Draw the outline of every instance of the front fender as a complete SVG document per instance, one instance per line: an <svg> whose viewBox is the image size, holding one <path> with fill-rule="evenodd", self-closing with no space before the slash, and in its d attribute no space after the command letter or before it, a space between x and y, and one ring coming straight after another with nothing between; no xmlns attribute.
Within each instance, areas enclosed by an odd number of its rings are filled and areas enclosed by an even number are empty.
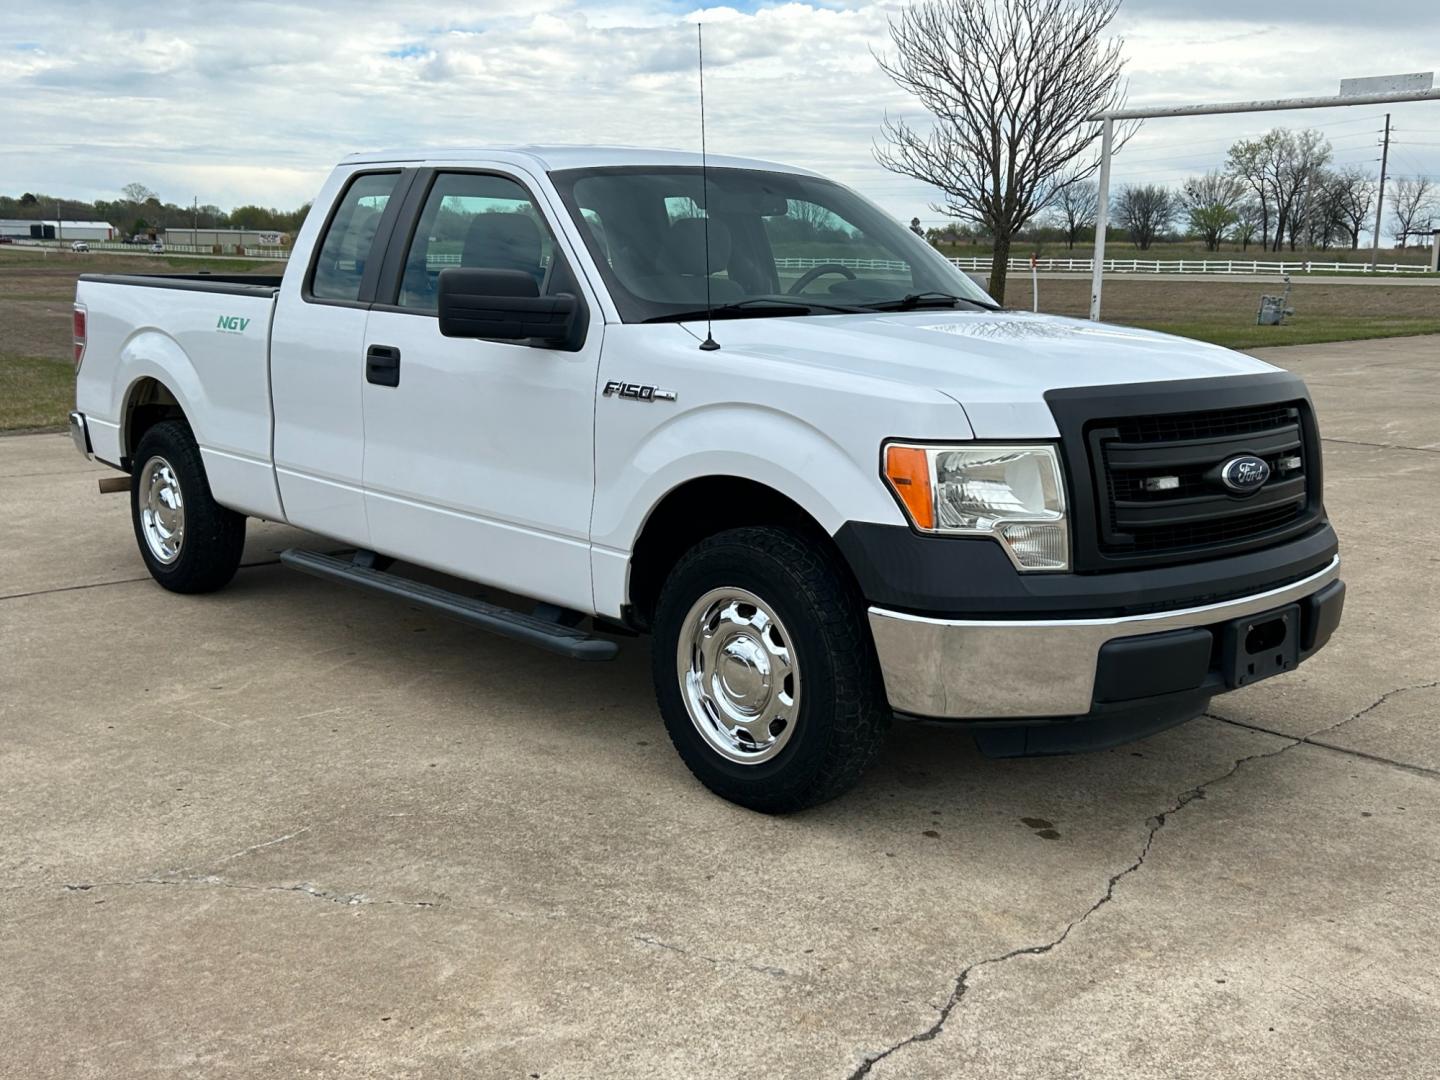
<svg viewBox="0 0 1440 1080"><path fill-rule="evenodd" d="M831 435L799 418L765 406L730 404L701 406L661 423L637 443L623 467L597 488L596 513L592 535L596 544L629 551L653 509L674 489L693 479L727 475L751 480L778 491L807 511L828 532L836 532L847 519L900 522L898 508L879 480L878 447L863 463Z"/></svg>

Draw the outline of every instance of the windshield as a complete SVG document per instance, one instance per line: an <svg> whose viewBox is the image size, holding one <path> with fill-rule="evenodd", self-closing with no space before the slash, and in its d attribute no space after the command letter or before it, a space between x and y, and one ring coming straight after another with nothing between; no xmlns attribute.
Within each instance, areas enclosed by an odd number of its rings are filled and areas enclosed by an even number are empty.
<svg viewBox="0 0 1440 1080"><path fill-rule="evenodd" d="M699 167L644 166L566 170L551 175L605 279L624 322L642 322L704 317L707 283L717 318L815 314L922 306L994 307L988 295L924 241L848 188L817 177L779 172L723 168L708 170L709 223L707 259L706 198Z"/></svg>

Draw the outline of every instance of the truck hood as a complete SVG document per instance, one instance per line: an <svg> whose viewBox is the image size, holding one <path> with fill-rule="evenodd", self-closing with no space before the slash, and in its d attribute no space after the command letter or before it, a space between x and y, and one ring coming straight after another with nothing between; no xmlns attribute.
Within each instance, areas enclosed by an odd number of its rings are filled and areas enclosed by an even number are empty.
<svg viewBox="0 0 1440 1080"><path fill-rule="evenodd" d="M1195 379L1276 371L1274 367L1241 353L1197 341L1154 332L1068 318L1019 312L939 310L726 320L715 322L713 333L723 348L781 363L812 366L818 382L826 369L935 389L962 404L976 436L982 438L1032 438L1058 435L1043 394L1058 388ZM692 323L685 328L703 338L704 324Z"/></svg>

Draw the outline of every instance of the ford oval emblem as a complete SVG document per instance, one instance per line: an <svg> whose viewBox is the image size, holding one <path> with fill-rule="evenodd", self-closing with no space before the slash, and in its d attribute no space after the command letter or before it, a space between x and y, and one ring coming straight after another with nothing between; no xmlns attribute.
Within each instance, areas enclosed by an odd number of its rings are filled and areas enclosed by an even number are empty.
<svg viewBox="0 0 1440 1080"><path fill-rule="evenodd" d="M1257 490L1266 482L1270 475L1270 467L1266 461L1254 455L1246 454L1229 459L1220 468L1220 478L1225 487L1234 492L1241 494L1248 494Z"/></svg>

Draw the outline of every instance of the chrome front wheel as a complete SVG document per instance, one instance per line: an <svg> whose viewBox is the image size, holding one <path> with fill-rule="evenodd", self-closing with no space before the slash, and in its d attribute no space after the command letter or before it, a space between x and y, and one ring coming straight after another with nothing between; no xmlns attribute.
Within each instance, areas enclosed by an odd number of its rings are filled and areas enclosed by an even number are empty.
<svg viewBox="0 0 1440 1080"><path fill-rule="evenodd" d="M168 460L157 455L148 459L141 470L138 494L141 530L144 540L154 558L164 565L171 565L179 558L185 535L185 511L182 491L174 469Z"/></svg>
<svg viewBox="0 0 1440 1080"><path fill-rule="evenodd" d="M741 587L712 588L693 604L681 625L676 654L676 669L689 718L708 746L729 761L751 766L770 760L782 751L795 731L801 695L801 678L789 632L774 611L763 599Z"/></svg>

